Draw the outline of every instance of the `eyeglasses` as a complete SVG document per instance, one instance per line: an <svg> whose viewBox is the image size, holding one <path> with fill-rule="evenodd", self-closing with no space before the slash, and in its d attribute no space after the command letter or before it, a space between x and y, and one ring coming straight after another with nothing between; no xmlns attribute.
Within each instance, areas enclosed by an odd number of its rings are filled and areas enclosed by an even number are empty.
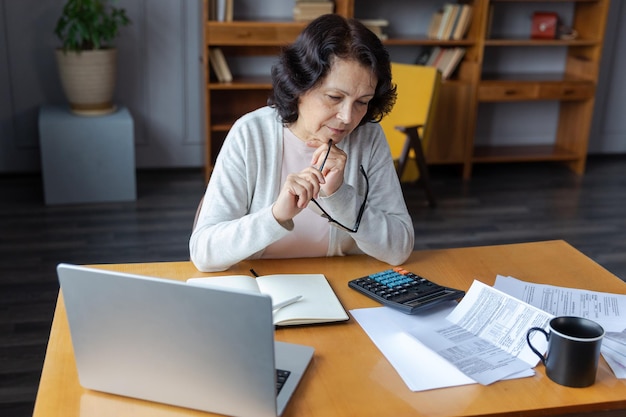
<svg viewBox="0 0 626 417"><path fill-rule="evenodd" d="M368 178L362 165L360 165L360 171L364 178L366 183L366 189L364 198L363 202L360 207L354 227L350 228L344 225L330 216L330 214L324 210L324 208L314 199L310 200L323 212L322 217L327 218L329 223L333 223L349 233L355 233L357 232L363 215L367 200L369 189L369 183Z"/></svg>

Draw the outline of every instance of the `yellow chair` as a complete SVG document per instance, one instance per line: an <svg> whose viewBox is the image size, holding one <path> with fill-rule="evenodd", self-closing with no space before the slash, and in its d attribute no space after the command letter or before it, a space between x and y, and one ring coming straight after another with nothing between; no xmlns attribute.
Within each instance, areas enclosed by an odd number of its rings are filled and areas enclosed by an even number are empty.
<svg viewBox="0 0 626 417"><path fill-rule="evenodd" d="M430 207L436 205L430 184L427 166L424 153L431 138L431 128L441 83L441 73L433 67L396 63L392 63L392 73L393 81L397 86L397 100L392 111L380 122L389 143L398 174L402 182L421 183L425 190Z"/></svg>

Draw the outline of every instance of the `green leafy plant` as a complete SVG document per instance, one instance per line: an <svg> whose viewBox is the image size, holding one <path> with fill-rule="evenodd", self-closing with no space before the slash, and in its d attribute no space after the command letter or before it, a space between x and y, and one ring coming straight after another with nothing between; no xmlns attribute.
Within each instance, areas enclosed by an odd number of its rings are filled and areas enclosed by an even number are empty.
<svg viewBox="0 0 626 417"><path fill-rule="evenodd" d="M62 50L67 51L75 51L103 49L111 46L111 42L119 35L119 29L131 23L124 9L113 7L110 3L116 0L68 0L58 21L54 32L62 42Z"/></svg>

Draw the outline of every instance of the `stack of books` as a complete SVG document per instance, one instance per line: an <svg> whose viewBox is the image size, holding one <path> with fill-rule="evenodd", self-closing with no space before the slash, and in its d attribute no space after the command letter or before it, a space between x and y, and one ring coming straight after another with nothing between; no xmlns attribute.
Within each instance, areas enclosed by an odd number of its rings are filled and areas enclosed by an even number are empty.
<svg viewBox="0 0 626 417"><path fill-rule="evenodd" d="M472 6L467 4L457 4L447 3L439 10L433 14L429 26L427 36L429 39L444 40L460 40L464 38L468 30L472 12Z"/></svg>
<svg viewBox="0 0 626 417"><path fill-rule="evenodd" d="M325 14L333 13L334 9L334 2L327 0L296 0L293 12L293 16L295 21L307 22L313 20L318 17Z"/></svg>
<svg viewBox="0 0 626 417"><path fill-rule="evenodd" d="M361 22L381 39L384 40L388 38L387 34L384 33L384 29L389 25L388 21L384 19L360 19Z"/></svg>
<svg viewBox="0 0 626 417"><path fill-rule="evenodd" d="M437 46L426 50L418 57L417 64L421 65L437 67L442 74L442 79L449 79L457 68L465 53L465 48L459 47L453 47L447 48Z"/></svg>

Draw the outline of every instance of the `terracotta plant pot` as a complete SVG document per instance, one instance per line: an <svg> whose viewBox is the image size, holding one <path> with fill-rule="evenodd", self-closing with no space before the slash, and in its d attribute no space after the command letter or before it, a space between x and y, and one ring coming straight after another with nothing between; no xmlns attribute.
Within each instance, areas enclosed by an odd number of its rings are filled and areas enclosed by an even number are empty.
<svg viewBox="0 0 626 417"><path fill-rule="evenodd" d="M71 51L64 52L61 48L56 50L56 57L60 76L64 92L69 102L72 112L82 115L98 115L107 114L116 110L113 101L113 95L115 84L117 50L112 48L77 52Z"/></svg>

